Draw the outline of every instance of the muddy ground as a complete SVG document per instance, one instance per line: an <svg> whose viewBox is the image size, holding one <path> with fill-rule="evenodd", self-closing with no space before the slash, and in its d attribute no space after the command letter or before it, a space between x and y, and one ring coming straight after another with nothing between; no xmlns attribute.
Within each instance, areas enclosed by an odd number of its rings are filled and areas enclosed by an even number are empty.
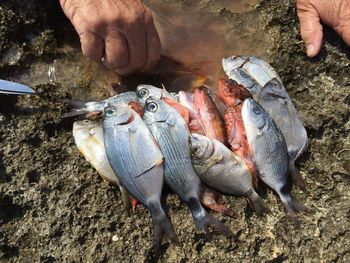
<svg viewBox="0 0 350 263"><path fill-rule="evenodd" d="M243 30L249 21L254 24L256 18L259 26L255 36L266 46L257 53L271 62L281 76L305 124L310 139L309 149L297 163L307 183L308 192L294 191L296 197L315 210L315 214L302 216L302 224L295 228L276 196L269 190L264 197L273 213L260 218L253 213L242 198L227 197L226 200L239 216L238 220L216 215L234 232L234 237L208 236L195 229L188 209L172 195L167 199L170 214L181 243L179 247L165 242L158 254L152 252L152 227L148 211L142 207L130 216L123 208L119 192L116 187L104 183L94 170L83 158L75 146L71 132L73 120L60 118L65 109L59 101L63 98L93 98L100 99L106 96L105 89L95 86L99 75L90 67L71 67L65 77L51 77L54 82L50 83L47 73L55 58L63 68L81 63L75 56L79 53L75 33L60 11L56 1L31 0L25 1L1 0L0 5L0 78L27 81L37 92L37 96L16 98L1 95L0 135L0 262L178 262L350 262L350 133L350 50L329 28L325 29L325 44L319 56L314 59L307 59L303 51L298 29L299 25L293 0L265 0L244 13L236 13L222 7L214 1L174 1L185 5L193 2L201 8L209 10L219 17Z"/></svg>

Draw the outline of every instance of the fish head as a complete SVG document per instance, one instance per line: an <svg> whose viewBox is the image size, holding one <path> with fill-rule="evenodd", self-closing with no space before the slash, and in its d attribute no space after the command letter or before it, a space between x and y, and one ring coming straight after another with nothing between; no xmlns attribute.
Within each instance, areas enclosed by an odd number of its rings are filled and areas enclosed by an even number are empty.
<svg viewBox="0 0 350 263"><path fill-rule="evenodd" d="M260 100L260 96L268 96L278 98L285 100L288 100L288 95L281 81L276 78L274 78L267 82L263 88L261 93L259 97L259 101Z"/></svg>
<svg viewBox="0 0 350 263"><path fill-rule="evenodd" d="M151 85L138 85L137 90L136 88L136 93L138 101L143 105L145 104L147 99L151 97L158 99L167 98L171 99L175 99L169 92L164 89L166 88L161 89Z"/></svg>
<svg viewBox="0 0 350 263"><path fill-rule="evenodd" d="M73 133L80 132L85 133L89 133L90 130L99 126L101 126L101 123L96 121L86 119L84 120L75 121L73 125Z"/></svg>
<svg viewBox="0 0 350 263"><path fill-rule="evenodd" d="M251 98L247 98L244 102L243 104L242 111L242 118L245 126L249 125L248 126L259 130L263 128L268 121L269 117L269 116L260 104L255 101Z"/></svg>
<svg viewBox="0 0 350 263"><path fill-rule="evenodd" d="M205 161L210 158L213 154L215 149L212 140L205 136L194 133L193 132L190 136L190 150L192 159L201 161Z"/></svg>
<svg viewBox="0 0 350 263"><path fill-rule="evenodd" d="M236 55L228 57L222 59L222 65L225 72L228 73L232 70L236 69L242 66L249 58L246 56L234 56Z"/></svg>
<svg viewBox="0 0 350 263"><path fill-rule="evenodd" d="M169 110L170 106L165 102L160 99L152 97L151 97L146 100L146 103L144 109L144 120L146 124L148 124L156 122L163 122L167 120L170 112Z"/></svg>
<svg viewBox="0 0 350 263"><path fill-rule="evenodd" d="M104 122L107 124L115 126L120 126L130 124L134 119L136 113L136 115L138 114L131 109L130 109L128 105L118 104L112 104L114 105L110 105L104 109Z"/></svg>
<svg viewBox="0 0 350 263"><path fill-rule="evenodd" d="M229 79L229 80L228 80L223 79L219 80L218 90L220 98L222 99L227 106L234 106L240 103L246 99L246 98L251 97L251 96L250 92L241 85L240 85L234 80Z"/></svg>

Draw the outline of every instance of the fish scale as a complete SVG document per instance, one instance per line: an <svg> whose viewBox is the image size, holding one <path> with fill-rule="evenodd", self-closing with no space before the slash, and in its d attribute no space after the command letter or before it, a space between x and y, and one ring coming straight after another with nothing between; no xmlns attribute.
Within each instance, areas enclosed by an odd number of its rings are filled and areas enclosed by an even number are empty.
<svg viewBox="0 0 350 263"><path fill-rule="evenodd" d="M185 141L183 140L174 141L173 137L167 132L168 128L168 124L164 123L160 123L156 130L151 127L153 134L160 145L162 145L161 149L162 153L168 155L164 162L165 173L172 182L172 183L177 185L181 191L179 192L189 192L191 189L184 187L189 186L188 175L179 176L178 174L174 174L173 170L169 166L171 165L177 167L176 171L186 171L188 166L191 165L190 161L184 162L188 158L183 158L183 154L180 150L183 146L188 148L188 145L182 145L178 147L173 147L174 144L180 144ZM170 165L168 159L169 160L172 160Z"/></svg>

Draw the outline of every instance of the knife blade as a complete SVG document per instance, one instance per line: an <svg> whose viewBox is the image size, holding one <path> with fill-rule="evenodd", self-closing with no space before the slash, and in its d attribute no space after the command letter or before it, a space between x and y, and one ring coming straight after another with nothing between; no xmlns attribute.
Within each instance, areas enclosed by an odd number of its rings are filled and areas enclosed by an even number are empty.
<svg viewBox="0 0 350 263"><path fill-rule="evenodd" d="M29 87L25 85L18 83L10 81L0 79L0 93L8 94L21 95L28 95L35 94L35 91Z"/></svg>

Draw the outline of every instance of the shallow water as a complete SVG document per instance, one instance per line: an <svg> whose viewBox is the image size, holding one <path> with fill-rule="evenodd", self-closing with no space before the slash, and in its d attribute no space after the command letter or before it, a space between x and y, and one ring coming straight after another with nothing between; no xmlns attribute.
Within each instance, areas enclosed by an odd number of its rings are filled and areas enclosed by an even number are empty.
<svg viewBox="0 0 350 263"><path fill-rule="evenodd" d="M220 76L221 68L221 58L232 55L253 54L263 56L270 52L274 45L273 41L264 28L265 23L261 18L261 14L246 14L248 15L229 19L220 15L220 5L214 10L206 8L202 5L196 5L186 2L182 4L164 1L155 0L146 1L151 10L154 12L155 23L161 38L162 46L162 53L188 65L194 64L201 64L201 68L211 77L215 80ZM245 7L250 5L242 1L232 1L229 7L236 8L242 11ZM230 1L224 1L224 6L228 5ZM259 1L250 1L255 4Z"/></svg>
<svg viewBox="0 0 350 263"><path fill-rule="evenodd" d="M187 90L191 89L199 71L209 77L209 82L215 86L217 79L223 76L221 64L221 59L226 56L248 54L268 57L276 47L276 41L279 37L276 30L265 30L266 23L259 13L249 13L243 16L229 18L219 14L223 6L238 12L243 12L255 5L260 1L222 1L214 8L209 8L204 4L196 5L191 2L182 2L151 0L145 1L154 13L155 23L161 38L162 46L162 55L169 57L180 63L183 67L175 66L162 59L152 74L132 75L122 80L127 84L129 89L133 89L139 84L145 83L164 86L171 91L183 89ZM88 60L82 57L80 49L65 45L61 50L63 56L56 57L49 61L38 61L33 63L27 71L18 73L14 79L31 86L54 81L75 87L72 96L82 99L100 98L108 95L100 95L101 91L120 81L120 77L112 71L106 69L101 65ZM95 86L87 91L85 86Z"/></svg>

